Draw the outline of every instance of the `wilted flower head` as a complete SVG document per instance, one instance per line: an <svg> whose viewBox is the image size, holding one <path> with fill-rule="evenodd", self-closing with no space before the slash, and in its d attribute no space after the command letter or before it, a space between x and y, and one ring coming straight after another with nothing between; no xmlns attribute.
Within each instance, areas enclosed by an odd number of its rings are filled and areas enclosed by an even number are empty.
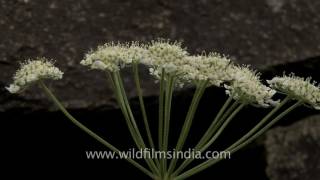
<svg viewBox="0 0 320 180"><path fill-rule="evenodd" d="M182 78L186 81L195 82L204 81L208 81L209 83L207 84L212 85L219 86L223 83L232 79L232 75L234 66L229 59L216 53L212 53L208 55L190 56L185 58L185 65L181 66L181 70Z"/></svg>
<svg viewBox="0 0 320 180"><path fill-rule="evenodd" d="M82 65L89 66L93 69L107 70L112 72L117 71L118 71L122 68L135 62L143 61L144 62L148 58L148 54L146 49L143 45L139 45L137 42L133 42L129 44L113 43L107 43L102 46L100 46L94 51L89 52L81 62L80 62Z"/></svg>
<svg viewBox="0 0 320 180"><path fill-rule="evenodd" d="M5 88L11 93L17 93L21 91L27 87L29 85L40 80L45 79L52 79L56 80L62 78L63 74L58 68L54 66L52 62L47 60L46 58L38 58L34 60L29 60L24 63L22 63L20 68L15 74L13 78L13 83L9 85L11 86Z"/></svg>
<svg viewBox="0 0 320 180"><path fill-rule="evenodd" d="M273 95L277 92L261 83L259 76L257 73L251 70L247 67L246 66L244 67L236 67L234 68L233 79L230 83L229 85L225 85L226 91L227 94L232 97L236 100L238 100L243 103L261 106L262 107L269 107L270 105L274 105L278 102L272 100Z"/></svg>
<svg viewBox="0 0 320 180"><path fill-rule="evenodd" d="M149 56L149 57L148 61L144 62L146 65L150 66L150 70L149 68L151 74L158 78L161 76L162 70L163 69L164 69L166 73L175 74L179 73L179 68L185 64L184 60L188 54L186 50L182 48L180 43L176 42L171 43L168 41L163 40L159 40L157 41L152 41L148 48Z"/></svg>
<svg viewBox="0 0 320 180"><path fill-rule="evenodd" d="M292 74L288 76L284 75L283 77L275 77L271 80L267 81L270 85L273 88L281 92L290 96L290 97L302 102L315 108L316 109L320 109L320 91L319 86L317 86L315 81L311 82L311 78L306 78L306 79L299 77L295 76Z"/></svg>

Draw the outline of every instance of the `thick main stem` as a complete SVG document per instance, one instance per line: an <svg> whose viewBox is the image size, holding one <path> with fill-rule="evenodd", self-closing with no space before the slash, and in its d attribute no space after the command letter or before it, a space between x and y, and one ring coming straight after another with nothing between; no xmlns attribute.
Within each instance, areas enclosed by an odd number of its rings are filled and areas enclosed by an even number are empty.
<svg viewBox="0 0 320 180"><path fill-rule="evenodd" d="M102 144L113 151L117 153L121 153L121 151L102 138L98 135L89 129L73 117L64 107L60 102L54 95L47 87L43 82L40 82L41 89L42 88L45 92L46 94L54 103L63 113L72 123L78 127L83 131ZM132 159L130 158L126 158L126 160L144 173L150 177L154 179L156 179L158 178L154 175L148 170Z"/></svg>

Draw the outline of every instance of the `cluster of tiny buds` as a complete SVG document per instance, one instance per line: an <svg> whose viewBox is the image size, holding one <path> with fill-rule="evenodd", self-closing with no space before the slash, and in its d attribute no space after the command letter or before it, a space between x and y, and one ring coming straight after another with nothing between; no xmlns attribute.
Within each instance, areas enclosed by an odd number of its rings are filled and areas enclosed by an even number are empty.
<svg viewBox="0 0 320 180"><path fill-rule="evenodd" d="M165 71L165 73L175 75L179 74L181 68L185 63L184 59L185 60L187 56L188 58L188 53L185 49L181 47L181 43L177 42L170 43L169 41L161 40L157 41L152 41L150 45L149 45L147 49L149 54L149 58L147 62L145 62L145 65L149 66L150 68L149 67L150 74L158 78L160 78L163 68Z"/></svg>
<svg viewBox="0 0 320 180"><path fill-rule="evenodd" d="M306 105L307 105L319 110L320 108L320 91L319 86L318 84L317 86L315 81L312 82L311 78L306 78L298 77L293 74L289 74L291 75L284 75L281 77L275 77L272 79L267 81L271 87L277 90L282 93L286 94L292 98L297 100L300 101Z"/></svg>
<svg viewBox="0 0 320 180"><path fill-rule="evenodd" d="M176 85L183 86L186 84L195 84L206 81L208 86L225 87L226 93L234 99L246 104L250 104L265 107L274 106L279 102L272 99L277 90L278 91L287 94L291 97L315 108L320 110L320 91L317 85L309 79L298 78L293 75L280 77L276 77L268 81L270 88L262 83L258 74L247 66L240 66L233 64L231 60L227 57L216 53L212 53L192 56L183 48L179 42L172 42L165 40L157 40L145 45L137 42L125 43L108 43L98 47L97 49L86 54L84 59L80 63L93 69L97 69L111 72L115 72L133 64L142 64L148 67L150 74L159 80L165 71L164 78L168 78L170 76L174 76L176 80ZM19 92L32 83L44 79L61 79L63 74L59 69L54 66L52 62L44 58L38 58L34 60L29 60L22 64L21 67L14 76L14 81L7 89L10 93L15 93Z"/></svg>
<svg viewBox="0 0 320 180"><path fill-rule="evenodd" d="M13 78L13 83L9 85L10 86L5 88L11 93L17 93L23 90L31 84L44 79L50 79L57 80L62 78L63 74L63 72L53 65L53 62L48 60L45 58L37 58L33 60L27 60L26 62L22 63L20 68L15 74Z"/></svg>
<svg viewBox="0 0 320 180"><path fill-rule="evenodd" d="M259 74L254 71L253 71L247 66L234 66L233 70L234 72L232 73L233 77L232 81L230 81L229 85L228 83L224 85L226 89L226 93L230 96L234 98L234 99L246 104L250 104L258 106L263 107L275 106L278 102L279 101L274 101L272 98L276 92L276 91L266 86L262 83L260 79Z"/></svg>
<svg viewBox="0 0 320 180"><path fill-rule="evenodd" d="M96 69L113 72L118 71L122 68L132 64L132 63L136 63L143 62L147 61L148 56L147 55L147 50L143 46L136 42L132 42L132 43L125 44L117 43L108 43L102 46L99 46L96 51L91 51L85 55L85 57L80 63L83 65L88 66L93 69Z"/></svg>
<svg viewBox="0 0 320 180"><path fill-rule="evenodd" d="M184 59L183 65L179 66L180 69L181 79L186 82L190 82L194 84L200 81L209 81L208 85L221 86L222 83L232 81L233 68L234 66L230 60L226 57L216 53L210 53L209 55L205 55L189 56Z"/></svg>

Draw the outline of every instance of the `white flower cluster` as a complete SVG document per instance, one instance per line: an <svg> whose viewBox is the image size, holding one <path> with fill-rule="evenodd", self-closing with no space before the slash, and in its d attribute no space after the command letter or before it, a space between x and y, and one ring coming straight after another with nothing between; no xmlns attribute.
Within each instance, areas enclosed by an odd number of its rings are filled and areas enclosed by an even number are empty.
<svg viewBox="0 0 320 180"><path fill-rule="evenodd" d="M218 86L222 83L231 79L229 64L230 64L230 60L225 57L215 53L212 53L206 56L188 56L188 52L182 48L179 42L171 42L164 40L156 40L158 41L153 41L147 46L139 44L135 42L130 44L110 43L98 47L97 50L89 52L81 63L83 65L89 66L93 69L107 70L112 72L116 71L135 62L143 64L149 67L150 74L159 79L163 70L168 74L177 75L177 82L181 84L188 82L195 82L203 80L208 80L209 84Z"/></svg>
<svg viewBox="0 0 320 180"><path fill-rule="evenodd" d="M209 81L208 85L220 86L221 84L232 80L232 75L234 66L229 59L216 53L212 53L208 55L190 56L185 59L185 64L181 66L181 70L182 78L185 81L190 82Z"/></svg>
<svg viewBox="0 0 320 180"><path fill-rule="evenodd" d="M110 43L108 43L102 46L100 46L94 51L89 52L85 57L80 63L81 64L86 66L90 66L90 68L94 69L105 70L112 71L110 72L118 71L122 68L135 62L145 62L148 57L147 49L134 42L130 44Z"/></svg>
<svg viewBox="0 0 320 180"><path fill-rule="evenodd" d="M181 86L187 83L196 84L200 82L207 81L209 85L220 86L224 85L226 89L226 93L234 99L246 104L250 104L265 107L276 104L279 102L271 100L277 90L283 93L287 94L291 97L315 108L320 110L320 90L310 78L304 79L293 75L280 77L276 77L268 81L271 88L261 83L259 75L245 66L236 66L226 57L213 52L208 55L202 55L190 56L186 50L182 48L180 43L163 40L156 40L147 45L143 45L135 42L125 44L117 43L108 43L97 48L97 50L89 52L80 63L93 69L115 72L134 63L140 63L149 67L150 74L160 79L162 71L176 77L175 84ZM20 69L16 72L13 78L14 82L6 89L12 93L17 93L21 91L29 85L42 79L61 79L63 74L53 63L44 58L38 58L34 60L29 60L22 64Z"/></svg>
<svg viewBox="0 0 320 180"><path fill-rule="evenodd" d="M186 50L182 48L180 43L176 42L171 43L167 41L160 40L158 41L152 41L152 43L148 46L149 58L147 62L144 62L144 64L150 66L149 70L151 74L158 78L160 78L163 68L165 71L165 73L176 75L180 73L181 69L185 64L185 60L188 54Z"/></svg>
<svg viewBox="0 0 320 180"><path fill-rule="evenodd" d="M56 80L62 78L63 74L58 68L53 65L53 63L44 58L38 58L34 60L29 60L22 64L19 70L15 73L14 78L13 76L14 81L10 86L5 88L11 93L17 93L21 91L26 87L31 84L42 79L52 79Z"/></svg>
<svg viewBox="0 0 320 180"><path fill-rule="evenodd" d="M320 91L319 86L316 85L316 82L311 82L311 78L306 78L306 79L299 77L295 76L292 74L288 76L284 75L283 77L275 77L271 80L266 81L270 84L270 86L273 88L285 94L286 94L299 101L301 101L307 105L309 105L316 109L320 110Z"/></svg>
<svg viewBox="0 0 320 180"><path fill-rule="evenodd" d="M182 86L186 83L195 84L202 81L208 81L208 85L220 86L225 84L226 92L233 98L249 104L254 104L265 107L275 104L271 97L275 94L275 91L261 83L259 77L247 67L240 67L236 66L226 57L215 53L211 53L208 55L189 56L188 52L183 48L179 42L171 42L164 40L156 40L158 41L153 41L147 46L140 45L137 43L125 44L127 45L110 43L103 46L98 47L98 49L87 54L84 60L81 61L81 64L89 66L94 69L98 69L112 71L110 72L118 71L122 68L134 62L141 63L149 67L150 74L159 79L163 70L167 74L172 75L176 77L176 85Z"/></svg>
<svg viewBox="0 0 320 180"><path fill-rule="evenodd" d="M243 103L255 105L262 107L269 107L270 105L274 106L278 103L277 101L273 101L272 98L276 91L268 87L261 83L259 76L257 73L251 70L246 66L242 67L237 67L235 66L233 70L234 71L233 75L233 79L230 83L229 85L225 85L226 91L227 94L232 97L236 100L238 100Z"/></svg>

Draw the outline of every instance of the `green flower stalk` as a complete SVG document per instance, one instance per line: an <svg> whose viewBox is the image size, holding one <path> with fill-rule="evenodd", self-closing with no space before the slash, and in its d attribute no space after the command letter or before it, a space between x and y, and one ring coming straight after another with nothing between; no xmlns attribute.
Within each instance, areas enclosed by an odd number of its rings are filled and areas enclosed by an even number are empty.
<svg viewBox="0 0 320 180"><path fill-rule="evenodd" d="M275 93L275 91L261 83L259 77L256 72L252 71L247 67L241 67L233 65L228 63L222 72L227 75L220 77L226 77L225 81L229 80L229 82L225 82L226 94L230 96L230 97L215 118L210 126L206 132L195 147L194 150L202 152L209 148L217 139L223 131L231 121L244 106L251 104L256 106L267 107L271 105L275 105L277 103L271 99ZM186 159L181 165L173 174L173 177L179 173L191 163L195 159ZM226 110L227 107L230 103L232 98L236 101Z"/></svg>
<svg viewBox="0 0 320 180"><path fill-rule="evenodd" d="M212 53L207 56L190 56L186 59L184 64L180 67L179 71L181 82L185 82L190 83L196 85L196 90L192 100L184 123L177 144L175 148L176 151L180 151L184 144L190 130L195 113L198 106L201 98L206 88L211 85L215 86L219 86L224 82L232 80L232 70L233 66L230 60L225 57L215 53ZM177 159L173 159L170 164L168 171L169 175L172 172L176 165Z"/></svg>
<svg viewBox="0 0 320 180"><path fill-rule="evenodd" d="M111 150L119 154L121 151L115 147L95 133L89 129L77 120L66 110L62 104L45 84L43 81L48 79L57 80L62 78L63 73L49 61L45 58L38 58L34 60L29 60L22 64L20 68L14 76L14 82L7 88L10 93L19 93L21 89L23 89L30 85L35 83L39 84L41 88L45 91L46 94L55 104L71 122L92 137L104 145ZM156 176L148 170L132 159L128 158L126 160L139 169L147 175L152 178L156 178ZM16 86L20 88L14 89L12 88Z"/></svg>
<svg viewBox="0 0 320 180"><path fill-rule="evenodd" d="M179 137L175 146L175 151L181 151L186 144L199 105L207 87L212 86L225 89L226 95L228 96L209 126L193 149L202 153L210 148L223 133L225 129L237 116L242 109L249 105L259 108L267 108L271 109L254 127L224 150L232 154L255 140L286 115L298 107L302 105L316 109L320 109L320 90L317 84L309 78L303 78L292 75L277 77L267 81L269 86L262 83L259 74L247 66L236 65L227 57L214 52L207 55L190 55L180 42L171 42L167 40L157 40L147 44L142 44L137 42L125 43L107 43L87 53L80 63L90 69L102 71L110 81L117 101L131 136L137 148L157 150L166 152L170 151L169 144L172 140L170 135L171 129L170 124L175 120L171 118L172 101L175 89L194 85L195 91L187 113L180 131ZM33 84L38 84L45 93L72 123L114 152L120 154L120 150L95 133L73 117L45 84L46 80L57 80L62 79L63 73L52 62L45 58L37 58L22 63L20 68L13 77L13 82L6 89L11 93L19 93ZM125 159L130 163L151 178L159 180L175 180L187 178L208 168L222 160L222 158L216 159L209 159L193 167L188 167L194 159L185 159L180 165L175 158L168 160L165 156L160 159L154 158L145 158L146 168L131 158ZM157 139L151 135L150 123L157 122L149 119L144 100L139 71L139 66L146 66L152 78L159 83L159 106ZM120 71L125 68L131 68L141 111L142 119L137 119L131 107ZM281 100L273 100L274 96L277 92L285 94L285 98ZM141 120L143 127L137 126ZM142 133L144 129L146 138Z"/></svg>
<svg viewBox="0 0 320 180"><path fill-rule="evenodd" d="M136 145L140 149L145 149L147 148L141 134L136 122L129 103L123 84L121 76L119 71L123 68L132 65L132 63L139 63L140 59L142 61L147 58L146 51L144 48L140 47L138 43L134 42L128 44L116 44L114 43L106 44L103 46L99 46L97 50L89 52L85 57L80 63L83 65L88 66L92 69L96 69L101 70L105 72L110 75L110 78L113 83L114 87L114 91L123 114L124 114L127 125L133 139ZM147 165L151 168L153 172L158 174L159 171L155 163L159 163L150 159L145 159Z"/></svg>
<svg viewBox="0 0 320 180"><path fill-rule="evenodd" d="M242 143L240 144L239 143L241 139L236 142L226 149L226 151L230 151L230 153L233 153L237 151L247 145L253 141L261 135L273 125L282 118L290 112L296 108L300 105L301 105L301 102L296 102L295 104L291 106L275 118L263 128L252 136ZM210 159L190 169L174 178L174 179L178 180L187 178L208 168L213 165L222 160L221 158L217 159ZM238 143L239 145L234 148L231 148L235 145L237 145Z"/></svg>

